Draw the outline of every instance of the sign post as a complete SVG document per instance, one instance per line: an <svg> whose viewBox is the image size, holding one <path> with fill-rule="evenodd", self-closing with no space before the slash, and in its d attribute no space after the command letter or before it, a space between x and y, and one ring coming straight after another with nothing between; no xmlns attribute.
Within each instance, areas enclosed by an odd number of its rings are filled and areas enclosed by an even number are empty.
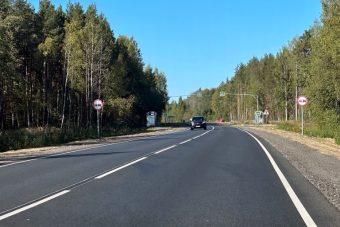
<svg viewBox="0 0 340 227"><path fill-rule="evenodd" d="M301 114L302 128L301 126L302 130L302 135L304 135L304 119L303 106L307 104L308 102L308 101L307 97L303 96L299 96L297 99L298 106L299 104L301 108Z"/></svg>
<svg viewBox="0 0 340 227"><path fill-rule="evenodd" d="M97 111L97 137L100 138L100 127L99 120L100 116L99 115L101 109L102 111L103 105L103 101L99 99L95 99L97 100L94 100L93 104L93 108Z"/></svg>

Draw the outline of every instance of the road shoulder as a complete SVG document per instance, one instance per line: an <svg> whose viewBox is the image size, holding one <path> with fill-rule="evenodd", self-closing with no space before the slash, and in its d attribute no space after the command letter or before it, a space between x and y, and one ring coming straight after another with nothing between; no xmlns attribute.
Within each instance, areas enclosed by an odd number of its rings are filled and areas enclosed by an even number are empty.
<svg viewBox="0 0 340 227"><path fill-rule="evenodd" d="M270 128L250 127L242 127L242 128L264 139L283 155L294 167L326 197L331 204L333 204L339 212L340 210L340 146L332 143L326 140L320 141L323 139L303 137L296 133L285 132L283 131Z"/></svg>
<svg viewBox="0 0 340 227"><path fill-rule="evenodd" d="M154 128L146 132L127 135L120 136L108 137L100 139L92 139L72 142L62 145L46 147L12 150L4 152L0 152L0 167L6 165L27 160L58 154L79 150L92 148L103 145L108 144L117 143L131 140L135 140L144 138L152 136L163 135L183 131L188 129L184 128L158 127L160 128Z"/></svg>

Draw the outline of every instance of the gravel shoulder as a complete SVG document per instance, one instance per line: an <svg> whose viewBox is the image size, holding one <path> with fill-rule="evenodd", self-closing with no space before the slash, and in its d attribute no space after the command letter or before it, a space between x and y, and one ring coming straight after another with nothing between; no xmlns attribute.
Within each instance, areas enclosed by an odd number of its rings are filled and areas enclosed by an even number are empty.
<svg viewBox="0 0 340 227"><path fill-rule="evenodd" d="M299 135L301 134L276 129L272 126L258 126L254 127L246 126L248 127L242 126L242 128L255 134L264 139L274 147L305 177L339 210L340 212L340 145L335 144L334 140L310 137Z"/></svg>
<svg viewBox="0 0 340 227"><path fill-rule="evenodd" d="M30 159L34 158L63 153L71 151L90 148L106 144L121 142L130 140L134 140L152 136L161 135L187 130L187 128L172 128L156 127L152 128L147 132L121 136L107 137L100 139L95 139L76 141L72 142L62 145L46 147L34 148L23 149L17 150L12 150L0 153L0 166Z"/></svg>

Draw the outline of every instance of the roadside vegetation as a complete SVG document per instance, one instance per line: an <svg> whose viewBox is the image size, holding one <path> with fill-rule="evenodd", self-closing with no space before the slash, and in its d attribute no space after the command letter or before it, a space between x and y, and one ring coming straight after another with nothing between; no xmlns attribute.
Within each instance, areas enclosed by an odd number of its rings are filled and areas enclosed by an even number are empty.
<svg viewBox="0 0 340 227"><path fill-rule="evenodd" d="M336 143L340 145L340 131L338 127L334 127L334 130L329 128L330 127L321 128L316 124L310 122L305 125L304 126L304 135L311 136L311 137L330 138L334 138ZM301 122L292 121L289 121L285 122L277 122L275 123L275 127L282 130L295 132L297 133L301 133Z"/></svg>
<svg viewBox="0 0 340 227"><path fill-rule="evenodd" d="M100 124L106 129L101 133L111 132L120 134L136 128L143 128L146 122L146 112L155 111L161 116L167 101L167 83L165 75L156 68L144 65L141 53L136 41L132 38L124 36L115 37L109 24L104 15L98 13L95 5L90 5L85 11L79 3L69 3L66 10L53 6L49 0L39 1L40 7L35 11L32 6L24 0L1 0L0 7L0 136L0 150L55 144L76 139L90 138L94 136L97 122L97 113L92 107L93 100L100 99L104 101L104 109L99 116Z"/></svg>
<svg viewBox="0 0 340 227"><path fill-rule="evenodd" d="M189 119L193 115L203 115L213 121L218 118L231 122L251 123L254 118L254 113L257 109L257 100L260 111L269 110L268 122L279 121L278 127L294 131L298 130L301 117L301 109L296 104L296 97L303 95L307 97L309 101L304 108L304 117L307 126L305 131L307 135L335 138L340 145L340 56L339 52L340 42L340 0L321 0L323 12L320 19L300 36L294 38L276 54L268 54L259 59L255 57L249 60L249 62L238 65L232 78L221 83L217 88L209 89L199 89L188 97L180 98L168 105L163 121L177 122ZM297 123L289 123L293 120Z"/></svg>
<svg viewBox="0 0 340 227"><path fill-rule="evenodd" d="M12 130L8 130L4 131L0 138L0 152L11 150L15 150L25 148L33 148L51 146L63 144L74 141L78 141L88 139L97 139L97 130L62 130L59 128L50 128L28 128ZM124 135L133 134L147 131L146 128L139 128L121 127L116 129L112 128L103 129L101 132L101 137L108 137Z"/></svg>

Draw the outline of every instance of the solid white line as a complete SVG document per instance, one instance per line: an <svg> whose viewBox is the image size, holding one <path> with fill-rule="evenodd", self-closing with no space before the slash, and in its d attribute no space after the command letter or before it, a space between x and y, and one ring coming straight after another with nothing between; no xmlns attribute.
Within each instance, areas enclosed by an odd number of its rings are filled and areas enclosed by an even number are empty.
<svg viewBox="0 0 340 227"><path fill-rule="evenodd" d="M268 151L264 145L254 136L250 133L244 130L242 130L254 138L261 147L267 156L274 169L282 183L292 201L305 223L308 227L317 226L299 199L289 183Z"/></svg>
<svg viewBox="0 0 340 227"><path fill-rule="evenodd" d="M12 216L20 213L27 210L42 204L47 202L51 200L61 196L71 191L69 190L65 190L63 191L58 193L43 199L29 205L25 206L21 208L8 213L0 216L0 221Z"/></svg>
<svg viewBox="0 0 340 227"><path fill-rule="evenodd" d="M7 167L12 165L24 163L29 162L40 159L42 159L42 157L40 158L35 158L23 161L16 162L3 165L0 166L0 168Z"/></svg>
<svg viewBox="0 0 340 227"><path fill-rule="evenodd" d="M195 137L192 139L197 139L202 136L200 135Z"/></svg>
<svg viewBox="0 0 340 227"><path fill-rule="evenodd" d="M182 142L181 142L178 144L182 144L181 145L191 141L193 139L189 139L187 140L186 140Z"/></svg>
<svg viewBox="0 0 340 227"><path fill-rule="evenodd" d="M41 157L37 157L23 161L15 162L3 165L0 166L0 168L7 167L13 165L20 164L37 160L49 158L47 157L54 157L59 156L76 152L81 151L93 149L100 148L112 145L121 144L131 142L135 140L126 140L124 141L111 143L109 144L100 145L92 147L89 147L81 149L73 150L65 152L52 154L43 156Z"/></svg>
<svg viewBox="0 0 340 227"><path fill-rule="evenodd" d="M106 176L116 172L127 167L139 162L143 160L147 159L147 157L143 157L141 158L126 164L122 166L110 171L103 174L99 176L95 177L95 179L100 179Z"/></svg>
<svg viewBox="0 0 340 227"><path fill-rule="evenodd" d="M168 147L158 151L154 152L154 154L158 154L173 148L177 146L178 145L174 145L169 147Z"/></svg>
<svg viewBox="0 0 340 227"><path fill-rule="evenodd" d="M44 157L34 157L34 158L22 161L15 162L3 165L0 166L0 168L6 167L18 164L20 164L37 160L44 159L50 157L52 157L59 156L76 152L81 151L93 149L100 148L108 146L120 144L136 141L148 138L156 137L160 135L153 135L151 136L142 138L142 139L139 138L126 140L118 142L108 143L110 144L99 145L97 146L80 149L69 151L61 153L52 154L43 156ZM174 132L168 134L171 134L177 133L176 131Z"/></svg>

